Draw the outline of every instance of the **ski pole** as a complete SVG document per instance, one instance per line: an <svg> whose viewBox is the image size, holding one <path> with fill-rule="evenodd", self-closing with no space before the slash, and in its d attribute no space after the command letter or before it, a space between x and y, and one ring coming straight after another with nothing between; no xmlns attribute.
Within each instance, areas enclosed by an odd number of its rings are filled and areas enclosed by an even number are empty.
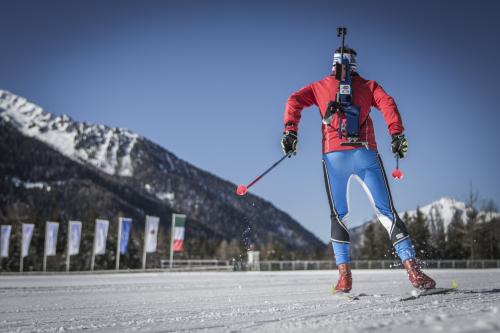
<svg viewBox="0 0 500 333"><path fill-rule="evenodd" d="M245 195L248 191L248 189L256 183L285 159L285 158L290 157L291 153L290 153L288 154L287 154L282 157L270 167L265 171L254 179L252 182L245 186L246 185L239 185L237 188L236 193L241 196Z"/></svg>

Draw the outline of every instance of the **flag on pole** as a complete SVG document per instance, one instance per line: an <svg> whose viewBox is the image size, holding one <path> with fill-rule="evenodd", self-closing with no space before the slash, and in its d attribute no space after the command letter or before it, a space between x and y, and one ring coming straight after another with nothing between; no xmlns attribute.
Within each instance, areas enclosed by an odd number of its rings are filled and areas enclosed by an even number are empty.
<svg viewBox="0 0 500 333"><path fill-rule="evenodd" d="M1 232L0 239L0 257L8 257L9 255L9 244L11 232L11 225L1 225L1 229L0 234Z"/></svg>
<svg viewBox="0 0 500 333"><path fill-rule="evenodd" d="M120 218L121 227L120 248L120 252L121 254L125 254L128 250L128 244L130 236L132 222L132 218Z"/></svg>
<svg viewBox="0 0 500 333"><path fill-rule="evenodd" d="M30 224L24 223L22 225L22 257L24 257L28 256L30 243L31 241L34 229L34 224Z"/></svg>
<svg viewBox="0 0 500 333"><path fill-rule="evenodd" d="M79 253L79 249L81 240L81 236L82 224L80 221L69 221L69 236L68 251L68 255L75 255Z"/></svg>
<svg viewBox="0 0 500 333"><path fill-rule="evenodd" d="M176 252L181 252L185 249L184 248L185 223L186 217L185 215L175 214L174 217L175 221L174 219L173 241L173 251Z"/></svg>
<svg viewBox="0 0 500 333"><path fill-rule="evenodd" d="M94 242L94 248L95 250L94 254L99 255L105 254L106 247L107 233L108 233L109 221L106 220L96 219L95 231Z"/></svg>
<svg viewBox="0 0 500 333"><path fill-rule="evenodd" d="M45 255L47 256L51 256L56 254L56 249L59 223L57 222L47 222L47 225L45 239Z"/></svg>
<svg viewBox="0 0 500 333"><path fill-rule="evenodd" d="M159 223L159 217L151 216L147 216L146 219L145 237L146 247L146 252L149 253L156 252L157 246L157 239Z"/></svg>

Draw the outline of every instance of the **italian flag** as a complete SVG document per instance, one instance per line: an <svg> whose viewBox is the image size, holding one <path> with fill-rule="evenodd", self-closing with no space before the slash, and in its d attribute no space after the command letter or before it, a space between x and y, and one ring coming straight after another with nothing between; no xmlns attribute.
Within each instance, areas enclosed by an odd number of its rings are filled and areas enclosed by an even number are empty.
<svg viewBox="0 0 500 333"><path fill-rule="evenodd" d="M186 217L187 216L183 215L174 214L173 229L173 243L172 248L174 252L182 252L184 248L185 223Z"/></svg>

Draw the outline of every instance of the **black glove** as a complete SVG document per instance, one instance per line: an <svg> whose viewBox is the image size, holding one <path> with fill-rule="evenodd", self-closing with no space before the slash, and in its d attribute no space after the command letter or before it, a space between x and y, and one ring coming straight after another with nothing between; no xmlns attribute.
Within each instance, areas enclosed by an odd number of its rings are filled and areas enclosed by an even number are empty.
<svg viewBox="0 0 500 333"><path fill-rule="evenodd" d="M297 132L289 130L284 132L282 137L281 142L282 149L285 155L289 155L291 153L296 154L297 144L298 141L297 136Z"/></svg>
<svg viewBox="0 0 500 333"><path fill-rule="evenodd" d="M393 154L398 155L400 159L401 158L404 158L408 150L408 142L404 134L397 134L392 136L392 142L391 146Z"/></svg>

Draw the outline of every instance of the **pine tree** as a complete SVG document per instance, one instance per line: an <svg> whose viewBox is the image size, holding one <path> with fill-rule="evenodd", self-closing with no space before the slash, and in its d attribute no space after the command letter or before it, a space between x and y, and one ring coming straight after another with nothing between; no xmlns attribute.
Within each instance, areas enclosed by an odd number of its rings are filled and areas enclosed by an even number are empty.
<svg viewBox="0 0 500 333"><path fill-rule="evenodd" d="M446 245L446 234L444 228L444 224L442 216L438 210L432 210L431 212L430 219L432 231L431 236L432 259L443 259L446 255L445 251Z"/></svg>
<svg viewBox="0 0 500 333"><path fill-rule="evenodd" d="M491 227L490 228L491 233L493 236L492 238L491 255L492 258L499 259L500 257L500 218L493 218L489 223Z"/></svg>
<svg viewBox="0 0 500 333"><path fill-rule="evenodd" d="M497 204L492 200L486 200L483 204L481 210L484 214L482 216L482 222L479 224L478 237L481 241L478 248L478 254L480 258L489 259L493 259L500 258L500 219L496 218L493 218L494 214L498 212Z"/></svg>
<svg viewBox="0 0 500 333"><path fill-rule="evenodd" d="M411 220L408 226L408 230L411 236L417 255L421 258L430 258L432 251L432 249L429 243L430 241L430 232L427 225L425 216L417 206L416 214Z"/></svg>
<svg viewBox="0 0 500 333"><path fill-rule="evenodd" d="M465 226L462 217L462 211L457 209L454 213L451 221L448 227L446 238L446 258L451 259L462 259L467 258L469 254L467 250L464 245L465 240L466 236Z"/></svg>
<svg viewBox="0 0 500 333"><path fill-rule="evenodd" d="M363 235L363 242L360 253L360 258L363 259L373 259L373 254L374 250L376 247L376 240L374 223L370 223L365 229Z"/></svg>
<svg viewBox="0 0 500 333"><path fill-rule="evenodd" d="M369 224L366 228L363 234L363 244L361 248L360 254L360 258L367 260L386 259L390 256L392 248L388 234L386 229L379 223L374 222Z"/></svg>
<svg viewBox="0 0 500 333"><path fill-rule="evenodd" d="M478 196L477 192L473 192L472 187L469 193L469 197L466 203L466 214L467 220L465 225L466 237L466 243L469 248L470 259L475 259L477 256L476 251L477 253L478 240L477 242L478 237L477 233L478 225L478 211L476 208L476 204L478 200Z"/></svg>

